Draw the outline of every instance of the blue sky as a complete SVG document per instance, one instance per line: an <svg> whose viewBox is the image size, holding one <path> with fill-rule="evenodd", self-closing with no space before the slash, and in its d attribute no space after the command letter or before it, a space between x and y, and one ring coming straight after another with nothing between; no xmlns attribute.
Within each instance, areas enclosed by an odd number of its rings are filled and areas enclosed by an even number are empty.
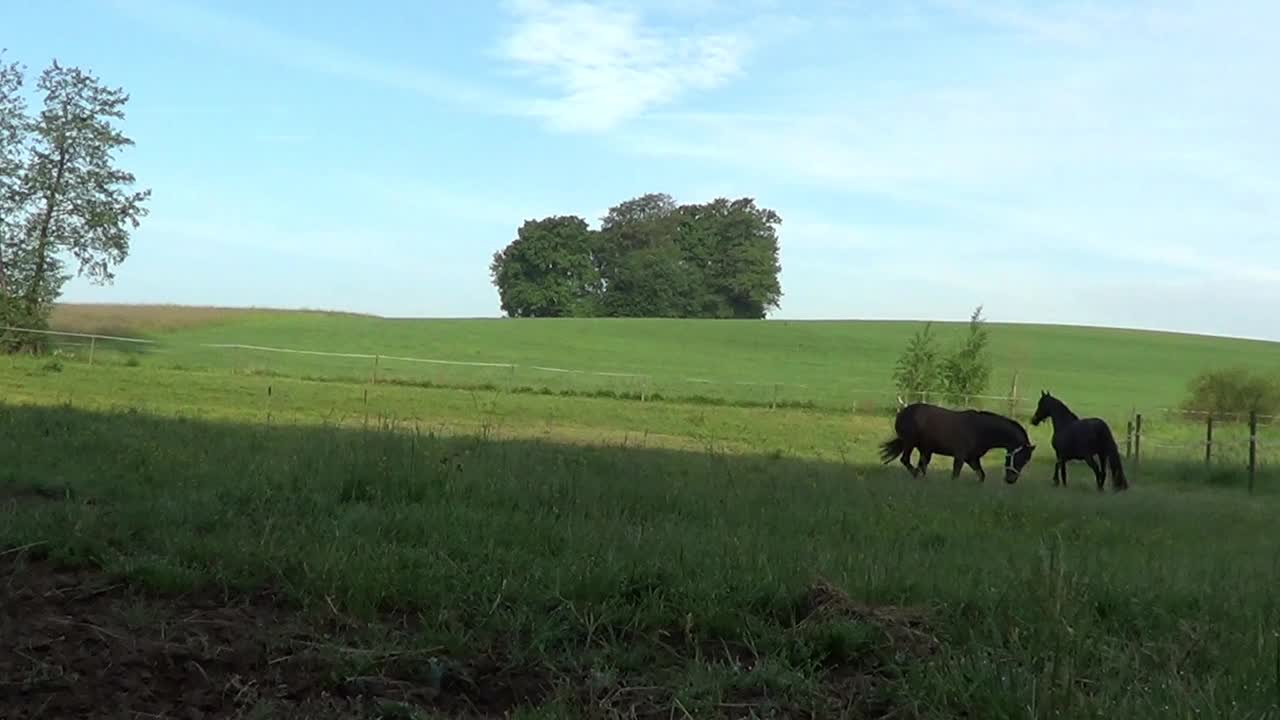
<svg viewBox="0 0 1280 720"><path fill-rule="evenodd" d="M384 0L357 11L351 3L154 0L8 1L4 10L8 55L37 71L52 58L87 67L132 94L126 128L138 144L123 160L153 192L151 211L110 288L72 282L67 300L334 308L401 316L494 316L500 313L487 262L524 219L569 212L596 221L609 205L645 192L665 190L684 202L747 194L782 214L783 318L963 318L980 302L992 320L1097 324L1280 338L1280 96L1271 90L1280 54L1272 34L1280 13L1273 0L1067 2L1063 0L700 0L435 2Z"/></svg>

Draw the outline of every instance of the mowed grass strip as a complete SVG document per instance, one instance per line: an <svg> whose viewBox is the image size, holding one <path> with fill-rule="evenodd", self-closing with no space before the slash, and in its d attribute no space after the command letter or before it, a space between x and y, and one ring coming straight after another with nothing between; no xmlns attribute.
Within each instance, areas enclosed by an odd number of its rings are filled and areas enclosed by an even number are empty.
<svg viewBox="0 0 1280 720"><path fill-rule="evenodd" d="M55 317L55 328L80 331L114 327L121 334L140 334L160 342L156 348L124 348L135 360L159 365L278 373L289 376L369 378L376 372L384 379L449 386L525 387L555 391L706 400L757 405L786 404L862 410L893 406L892 368L904 344L921 323L864 321L733 321L621 319L453 320L389 319L333 313L106 306L64 306ZM1201 369L1235 365L1269 369L1280 363L1280 344L1167 333L1057 326L991 324L994 375L987 395L1004 396L1013 389L1015 372L1020 397L1032 397L1043 387L1089 414L1115 415L1178 405L1189 381ZM384 356L376 370L370 360L209 348L205 344L234 344ZM403 362L392 357L517 364L516 369ZM944 349L963 335L964 324L942 323L936 328ZM639 377L588 373L630 373Z"/></svg>
<svg viewBox="0 0 1280 720"><path fill-rule="evenodd" d="M1280 618L1274 501L1223 491L1171 492L1155 487L1118 495L1026 485L906 481L899 469L794 458L615 446L582 447L541 440L502 440L316 426L273 426L160 418L141 413L1 406L0 546L31 546L60 563L100 565L157 592L213 586L234 594L269 586L304 606L370 618L394 611L418 618L406 648L441 647L444 658L500 657L507 666L536 669L547 687L530 704L545 706L543 717L578 717L589 712L703 717L783 715L1018 718L1035 717L1266 717L1277 712L1276 631Z"/></svg>

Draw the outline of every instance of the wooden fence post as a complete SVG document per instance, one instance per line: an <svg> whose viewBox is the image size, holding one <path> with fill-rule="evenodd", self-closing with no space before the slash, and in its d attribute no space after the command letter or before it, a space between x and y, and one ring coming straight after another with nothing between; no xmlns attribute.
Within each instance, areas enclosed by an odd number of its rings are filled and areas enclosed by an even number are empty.
<svg viewBox="0 0 1280 720"><path fill-rule="evenodd" d="M1127 421L1126 432L1126 438L1125 459L1127 460L1131 459L1132 455L1134 428L1134 424L1132 419Z"/></svg>
<svg viewBox="0 0 1280 720"><path fill-rule="evenodd" d="M1254 490L1257 462L1257 410L1250 411L1249 424L1249 449L1248 453L1249 467L1249 491L1251 495Z"/></svg>
<svg viewBox="0 0 1280 720"><path fill-rule="evenodd" d="M96 338L91 336L90 341L90 347L89 354L88 363L91 367L94 363L94 358L96 346Z"/></svg>
<svg viewBox="0 0 1280 720"><path fill-rule="evenodd" d="M1142 426L1142 416L1139 412L1135 417L1134 434L1134 463L1135 468L1139 467L1141 463L1141 448Z"/></svg>
<svg viewBox="0 0 1280 720"><path fill-rule="evenodd" d="M1212 454L1213 430L1213 417L1210 413L1206 418L1205 460L1206 467L1211 464Z"/></svg>
<svg viewBox="0 0 1280 720"><path fill-rule="evenodd" d="M371 378L371 382L376 385L378 382L378 376L380 360L380 356L375 354Z"/></svg>

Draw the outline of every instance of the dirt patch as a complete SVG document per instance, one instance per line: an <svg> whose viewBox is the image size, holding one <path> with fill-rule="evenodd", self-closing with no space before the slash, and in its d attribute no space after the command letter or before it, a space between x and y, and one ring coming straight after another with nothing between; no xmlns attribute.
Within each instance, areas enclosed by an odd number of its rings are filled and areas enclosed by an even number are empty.
<svg viewBox="0 0 1280 720"><path fill-rule="evenodd" d="M10 720L42 718L312 718L393 717L392 704L433 710L449 717L500 718L514 706L541 702L550 686L539 674L509 667L499 657L462 661L439 657L431 649L390 651L348 646L352 632L340 622L306 618L269 593L229 600L213 593L164 598L139 594L122 581L99 572L61 570L44 561L24 562L20 551L0 555L0 716Z"/></svg>
<svg viewBox="0 0 1280 720"><path fill-rule="evenodd" d="M481 657L456 658L414 640L412 615L383 617L375 626L358 623L332 609L306 614L270 591L229 597L213 590L163 597L133 589L125 580L98 571L65 569L32 557L38 546L0 551L0 717L10 720L45 718L174 718L201 720L216 718L500 718L517 708L544 705L556 691L561 698L573 697L588 716L644 718L680 716L675 682L653 682L679 671L695 652L704 662L735 666L749 672L765 661L746 645L695 640L684 627L648 640L669 648L671 656L652 678L554 677L543 667L521 666L496 649ZM808 639L833 638L834 650L818 675L819 697L785 699L761 686L726 687L720 704L702 710L716 717L912 717L892 696L900 667L938 649L920 610L860 606L829 583L817 582L798 601L786 631ZM870 628L874 641L841 646L840 637L822 634L838 624L831 620L853 620Z"/></svg>
<svg viewBox="0 0 1280 720"><path fill-rule="evenodd" d="M817 579L798 602L800 625L818 619L840 618L856 620L882 630L888 643L895 651L919 658L933 655L940 646L939 640L930 632L927 612L918 608L890 606L872 606L856 603L842 590L825 580Z"/></svg>

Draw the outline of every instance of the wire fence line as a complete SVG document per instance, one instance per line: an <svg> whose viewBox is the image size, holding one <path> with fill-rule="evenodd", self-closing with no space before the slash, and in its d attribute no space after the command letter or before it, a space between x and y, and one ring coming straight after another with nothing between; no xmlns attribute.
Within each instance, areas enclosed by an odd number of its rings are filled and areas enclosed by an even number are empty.
<svg viewBox="0 0 1280 720"><path fill-rule="evenodd" d="M213 342L178 343L114 335L0 326L0 333L28 333L58 339L58 347L88 347L88 363L93 364L95 351L110 343L120 343L153 351L176 353L184 349L245 352L361 361L369 363L370 381L379 383L379 371L387 372L386 363L398 363L507 371L512 379L517 369L560 376L576 376L631 380L649 383L655 380L670 380L702 386L714 385L773 389L771 407L779 404L779 392L785 388L811 388L809 384L789 382L730 380L649 373L570 368L539 364L421 357L365 352L339 352L243 343ZM1137 408L1126 408L1125 455L1141 463L1143 449L1169 451L1186 455L1203 453L1205 465L1210 465L1230 452L1246 456L1251 479L1256 472L1262 447L1258 424L1276 420L1275 416L1262 414L1217 413L1179 408L1158 407L1145 417ZM838 394L877 398L902 406L910 398L940 398L943 394L932 391L905 393L888 391L884 388L841 386ZM966 404L977 400L1005 404L1010 410L1035 403L1036 398L1016 395L977 394L966 399ZM1191 426L1190 419L1204 424L1205 439L1190 439L1187 426L1153 433L1152 420L1159 422L1160 417L1181 419L1180 425ZM1248 436L1233 440L1222 436L1214 437L1215 423L1232 424L1248 424ZM893 406L874 407L853 403L852 411L887 410ZM642 388L637 394L642 401L647 398ZM382 381L397 382L394 378L382 377Z"/></svg>
<svg viewBox="0 0 1280 720"><path fill-rule="evenodd" d="M489 369L524 370L561 375L576 375L644 380L668 379L691 384L773 388L812 388L810 384L778 380L758 381L734 380L637 372L578 369L535 364L420 357L384 353L327 351L240 343L178 343L140 338L91 333L27 328L0 325L0 332L26 333L61 338L77 338L88 342L59 342L59 346L68 346L96 348L96 341L118 342L149 346L151 351L171 351L189 348L216 350L237 350L288 355L361 360L377 364L390 362ZM844 386L838 392L893 400L900 406L906 404L910 398L925 398L932 402L940 402L944 394L936 390L891 391L881 387ZM1151 409L1162 414L1202 418L1210 416L1219 421L1246 421L1249 413L1217 413L1179 408L1156 407ZM966 402L977 400L1021 404L1034 402L1033 396L982 394L965 395ZM1258 421L1267 422L1277 419L1276 415L1256 414ZM1123 407L1115 404L1112 409ZM1137 410L1129 408L1131 414Z"/></svg>

